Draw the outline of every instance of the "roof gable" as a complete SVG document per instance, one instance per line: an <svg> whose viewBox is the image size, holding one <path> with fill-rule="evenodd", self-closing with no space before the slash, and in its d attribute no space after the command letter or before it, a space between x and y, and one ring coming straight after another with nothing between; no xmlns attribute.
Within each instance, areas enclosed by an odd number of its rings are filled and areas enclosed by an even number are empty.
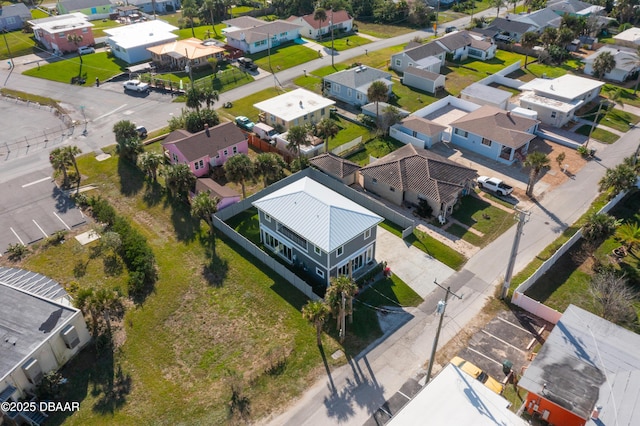
<svg viewBox="0 0 640 426"><path fill-rule="evenodd" d="M18 3L14 4L4 5L0 7L0 18L4 18L14 16L18 16L25 19L30 19L31 15L30 11L24 3Z"/></svg>
<svg viewBox="0 0 640 426"><path fill-rule="evenodd" d="M287 19L287 21L291 21L301 19L314 29L316 29L320 26L322 28L330 26L332 21L334 25L353 20L346 10L341 10L333 12L332 10L326 10L327 19L324 21L320 21L315 19L313 14L309 14L301 16L296 16L294 15Z"/></svg>
<svg viewBox="0 0 640 426"><path fill-rule="evenodd" d="M183 131L172 132L167 138L163 144L163 146L171 144L189 161L194 161L206 156L215 157L220 150L241 143L247 139L244 133L236 126L230 122L226 122L194 134ZM186 132L189 136L184 136Z"/></svg>
<svg viewBox="0 0 640 426"><path fill-rule="evenodd" d="M518 148L536 137L526 131L535 125L538 121L505 111L499 108L489 105L485 105L470 113L451 123L452 126L513 148Z"/></svg>
<svg viewBox="0 0 640 426"><path fill-rule="evenodd" d="M359 165L343 158L330 153L325 153L314 157L310 161L311 164L326 173L341 178L343 178L352 174L361 168Z"/></svg>
<svg viewBox="0 0 640 426"><path fill-rule="evenodd" d="M381 217L308 177L304 177L253 202L254 206L278 221L311 243L329 253L341 246L360 234L381 222Z"/></svg>
<svg viewBox="0 0 640 426"><path fill-rule="evenodd" d="M498 17L494 19L491 24L488 28L491 29L495 28L502 31L518 33L522 34L530 30L532 26L530 23L515 21L508 18L507 19Z"/></svg>
<svg viewBox="0 0 640 426"><path fill-rule="evenodd" d="M273 35L294 30L301 28L301 25L281 20L277 20L272 22L264 23L260 25L249 28L244 28L234 31L227 32L226 36L231 39L242 40L250 44L259 41L266 40L269 35Z"/></svg>
<svg viewBox="0 0 640 426"><path fill-rule="evenodd" d="M373 82L379 80L387 80L386 83L390 85L391 79L391 75L390 73L366 66L358 66L353 68L340 71L329 75L325 77L325 80L343 85L347 87L356 89L363 87L364 90Z"/></svg>
<svg viewBox="0 0 640 426"><path fill-rule="evenodd" d="M437 56L447 51L440 45L434 41L403 51L407 56L415 61L426 58L432 56Z"/></svg>

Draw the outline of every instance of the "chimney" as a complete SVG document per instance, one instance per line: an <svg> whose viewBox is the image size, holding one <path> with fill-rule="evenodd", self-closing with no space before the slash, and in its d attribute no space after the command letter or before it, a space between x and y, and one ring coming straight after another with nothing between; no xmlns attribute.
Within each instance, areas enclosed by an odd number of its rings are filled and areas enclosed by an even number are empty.
<svg viewBox="0 0 640 426"><path fill-rule="evenodd" d="M210 136L209 126L208 123L205 123L204 128L205 126L205 133L207 137L211 137Z"/></svg>
<svg viewBox="0 0 640 426"><path fill-rule="evenodd" d="M300 109L301 108L303 108L303 103L301 99L299 102Z"/></svg>

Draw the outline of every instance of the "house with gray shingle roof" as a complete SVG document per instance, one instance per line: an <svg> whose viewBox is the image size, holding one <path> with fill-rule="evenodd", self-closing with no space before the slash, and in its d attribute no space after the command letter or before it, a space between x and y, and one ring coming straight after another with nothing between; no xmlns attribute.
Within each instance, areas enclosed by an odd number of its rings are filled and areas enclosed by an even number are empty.
<svg viewBox="0 0 640 426"><path fill-rule="evenodd" d="M263 24L253 26L244 28L240 28L230 31L223 31L226 36L226 41L228 45L241 50L249 54L260 52L299 38L301 26L296 24L280 20L268 22L256 20ZM239 22L235 22L238 18L224 22L228 25L230 21L239 25L246 25L245 21Z"/></svg>
<svg viewBox="0 0 640 426"><path fill-rule="evenodd" d="M403 84L429 93L434 94L439 90L445 88L445 76L438 73L432 72L427 69L410 66L406 70L401 80Z"/></svg>
<svg viewBox="0 0 640 426"><path fill-rule="evenodd" d="M197 177L207 176L212 167L221 166L231 157L235 155L248 153L248 142L246 134L235 125L229 121L193 134L185 130L180 129L172 132L167 136L162 144L165 155L169 160L171 164L188 164L191 170Z"/></svg>
<svg viewBox="0 0 640 426"><path fill-rule="evenodd" d="M491 105L485 105L450 123L452 129L451 140L453 144L505 164L512 164L517 160L525 159L530 142L535 138L535 134L539 121L504 110Z"/></svg>
<svg viewBox="0 0 640 426"><path fill-rule="evenodd" d="M442 46L434 41L428 43L416 46L410 43L404 51L391 56L390 68L399 72L404 72L408 66L418 67L427 69L433 72L439 72L441 67L445 62L446 49Z"/></svg>
<svg viewBox="0 0 640 426"><path fill-rule="evenodd" d="M516 42L520 42L522 35L527 32L537 32L537 26L529 22L520 22L511 19L507 16L506 18L495 18L487 29L491 31L494 30L499 34L507 36Z"/></svg>
<svg viewBox="0 0 640 426"><path fill-rule="evenodd" d="M304 177L253 202L259 213L260 238L265 248L275 253L286 262L305 271L318 282L328 286L331 278L342 275L361 276L373 267L375 259L376 228L383 218L314 180L308 177Z"/></svg>
<svg viewBox="0 0 640 426"><path fill-rule="evenodd" d="M324 153L310 159L310 164L324 173L337 179L346 185L350 185L357 182L357 172L361 167L357 164L331 153Z"/></svg>
<svg viewBox="0 0 640 426"><path fill-rule="evenodd" d="M25 22L31 19L31 13L25 4L21 3L3 5L0 9L0 28L9 31L17 30L23 28Z"/></svg>
<svg viewBox="0 0 640 426"><path fill-rule="evenodd" d="M323 84L325 95L327 96L354 106L360 106L369 103L367 92L372 83L376 81L380 81L387 86L387 94L391 96L392 90L392 77L390 73L366 66L362 65L337 72L324 77Z"/></svg>
<svg viewBox="0 0 640 426"><path fill-rule="evenodd" d="M548 424L599 426L604 425L640 425L640 405L638 399L640 384L640 336L635 333L574 305L569 305L533 360L520 378L518 386L528 392L524 405L527 413L547 419Z"/></svg>
<svg viewBox="0 0 640 426"><path fill-rule="evenodd" d="M303 26L300 31L301 36L316 39L321 38L330 34L332 27L335 35L339 32L350 32L353 27L353 19L346 10L333 11L329 9L326 11L327 19L323 21L315 19L314 14L310 14L302 16L291 16L286 21Z"/></svg>
<svg viewBox="0 0 640 426"><path fill-rule="evenodd" d="M395 139L408 144L411 144L417 147L426 149L431 148L433 144L441 141L443 133L446 129L446 127L425 118L414 115L410 115L398 123L394 124L390 129L390 136Z"/></svg>
<svg viewBox="0 0 640 426"><path fill-rule="evenodd" d="M477 172L473 169L462 166L431 151L419 148L412 145L407 145L366 166L360 170L364 183L364 188L398 205L406 204L413 205L418 205L421 200L426 200L433 210L433 216L442 215L446 217L452 212L453 207L461 197L472 191Z"/></svg>

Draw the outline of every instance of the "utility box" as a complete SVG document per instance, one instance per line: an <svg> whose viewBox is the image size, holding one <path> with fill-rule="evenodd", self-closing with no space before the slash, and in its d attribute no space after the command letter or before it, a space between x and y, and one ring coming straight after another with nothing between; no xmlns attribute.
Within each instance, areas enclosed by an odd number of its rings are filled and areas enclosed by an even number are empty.
<svg viewBox="0 0 640 426"><path fill-rule="evenodd" d="M507 375L512 371L513 364L512 362L508 360L504 360L502 363L502 369L504 374Z"/></svg>

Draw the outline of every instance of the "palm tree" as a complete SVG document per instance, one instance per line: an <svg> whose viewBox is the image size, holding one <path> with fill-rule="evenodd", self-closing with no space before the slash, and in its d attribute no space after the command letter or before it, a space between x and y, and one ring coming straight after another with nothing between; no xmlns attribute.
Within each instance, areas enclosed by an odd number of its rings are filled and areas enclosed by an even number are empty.
<svg viewBox="0 0 640 426"><path fill-rule="evenodd" d="M216 35L217 37L217 31L215 27L214 12L216 11L217 7L215 0L203 0L201 8L201 12L208 12L209 14L211 24Z"/></svg>
<svg viewBox="0 0 640 426"><path fill-rule="evenodd" d="M631 250L640 243L640 226L638 222L629 222L624 224L617 228L615 232L615 236L627 249L629 251Z"/></svg>
<svg viewBox="0 0 640 426"><path fill-rule="evenodd" d="M535 151L529 154L528 154L523 164L526 167L530 167L529 179L526 191L526 195L533 198L533 192L536 181L541 171L545 168L550 164L550 160L547 155L539 151Z"/></svg>
<svg viewBox="0 0 640 426"><path fill-rule="evenodd" d="M77 146L71 145L63 147L63 153L67 158L70 163L74 166L78 183L80 182L80 175L79 170L77 165L76 156L83 152Z"/></svg>
<svg viewBox="0 0 640 426"><path fill-rule="evenodd" d="M379 80L372 82L367 91L367 97L369 102L375 102L376 108L376 122L379 123L379 102L386 102L388 99L388 95L389 89L386 84Z"/></svg>
<svg viewBox="0 0 640 426"><path fill-rule="evenodd" d="M329 140L333 138L339 133L340 129L334 119L328 118L323 118L316 126L316 131L318 136L323 139L325 146L325 152L329 152Z"/></svg>
<svg viewBox="0 0 640 426"><path fill-rule="evenodd" d="M83 35L79 34L72 33L67 35L67 41L74 44L76 48L80 62L80 68L78 76L80 77L82 74L83 60L82 55L78 49L79 45L83 40Z"/></svg>
<svg viewBox="0 0 640 426"><path fill-rule="evenodd" d="M491 6L497 8L496 18L497 17L499 16L500 9L503 5L504 7L504 0L491 0L490 3Z"/></svg>
<svg viewBox="0 0 640 426"><path fill-rule="evenodd" d="M107 327L107 332L111 335L111 321L110 319L112 314L122 309L122 302L120 296L115 291L104 288L102 288L93 293L92 302L95 307L95 310L102 315Z"/></svg>
<svg viewBox="0 0 640 426"><path fill-rule="evenodd" d="M584 239L591 241L601 240L609 237L616 229L620 224L620 220L618 220L614 217L606 213L593 212L587 216L584 226L582 228L582 235Z"/></svg>
<svg viewBox="0 0 640 426"><path fill-rule="evenodd" d="M113 125L113 130L117 143L116 152L123 158L128 159L135 164L137 161L137 157L144 149L135 125L131 122L127 120L122 120Z"/></svg>
<svg viewBox="0 0 640 426"><path fill-rule="evenodd" d="M525 50L525 63L524 68L526 69L528 65L528 50L532 48L537 44L539 40L539 36L537 33L529 31L524 33L521 38L520 44Z"/></svg>
<svg viewBox="0 0 640 426"><path fill-rule="evenodd" d="M576 35L575 34L571 29L566 27L562 27L558 32L556 40L556 43L564 48L575 39Z"/></svg>
<svg viewBox="0 0 640 426"><path fill-rule="evenodd" d="M192 37L196 38L195 37L194 24L194 19L198 14L197 6L194 0L184 0L182 3L182 16L189 20L192 32Z"/></svg>
<svg viewBox="0 0 640 426"><path fill-rule="evenodd" d="M307 141L308 133L306 128L302 126L293 126L288 129L287 135L287 143L288 141L287 149L293 153L297 155L299 161L301 161L301 153L300 146L304 145Z"/></svg>
<svg viewBox="0 0 640 426"><path fill-rule="evenodd" d="M600 187L600 191L604 191L611 190L611 195L612 197L623 191L629 190L635 186L637 179L637 174L633 167L625 163L617 165L615 168L610 168L606 170L605 175L599 182Z"/></svg>
<svg viewBox="0 0 640 426"><path fill-rule="evenodd" d="M256 156L254 164L255 176L263 176L263 183L265 188L271 183L276 181L282 178L284 173L284 162L278 154L272 153L261 153Z"/></svg>
<svg viewBox="0 0 640 426"><path fill-rule="evenodd" d="M191 201L191 215L197 218L204 220L209 226L211 236L215 235L215 230L212 217L217 211L217 205L220 200L216 197L211 197L209 191L198 193Z"/></svg>
<svg viewBox="0 0 640 426"><path fill-rule="evenodd" d="M186 98L185 104L188 108L195 109L199 117L200 113L200 108L202 104L203 100L203 93L197 88L192 86L191 88L187 90L185 94Z"/></svg>
<svg viewBox="0 0 640 426"><path fill-rule="evenodd" d="M555 43L558 36L558 30L554 27L546 27L540 37L540 40L543 44L545 48L547 48L551 45Z"/></svg>
<svg viewBox="0 0 640 426"><path fill-rule="evenodd" d="M210 87L207 87L202 91L201 98L204 102L208 110L209 109L214 105L215 101L216 103L219 99L219 95L217 91Z"/></svg>
<svg viewBox="0 0 640 426"><path fill-rule="evenodd" d="M165 157L161 154L156 152L144 152L139 158L139 162L140 166L147 174L149 178L156 182L157 182L157 172L159 168L164 162Z"/></svg>
<svg viewBox="0 0 640 426"><path fill-rule="evenodd" d="M317 341L317 346L322 346L321 335L323 327L329 313L329 309L326 304L321 301L310 301L302 307L302 317L312 323L316 327Z"/></svg>
<svg viewBox="0 0 640 426"><path fill-rule="evenodd" d="M225 162L224 167L225 174L227 179L232 182L241 184L243 200L246 197L245 185L248 180L253 180L254 174L254 167L248 155L244 154L238 154L230 158Z"/></svg>
<svg viewBox="0 0 640 426"><path fill-rule="evenodd" d="M321 39L321 29L322 25L327 19L327 14L325 9L323 8L319 8L317 9L316 9L313 16L314 20L318 21L318 39Z"/></svg>
<svg viewBox="0 0 640 426"><path fill-rule="evenodd" d="M616 64L615 59L611 53L607 51L603 51L595 59L592 66L594 74L597 78L601 78L615 68Z"/></svg>
<svg viewBox="0 0 640 426"><path fill-rule="evenodd" d="M626 59L622 61L624 65L631 65L635 70L640 70L640 45L636 49L635 56L631 56ZM634 86L634 95L636 94L640 81L640 71L636 71L637 75L636 82Z"/></svg>
<svg viewBox="0 0 640 426"><path fill-rule="evenodd" d="M164 177L166 186L170 193L170 194L185 198L187 193L193 186L195 184L196 178L187 164L175 164L167 166L162 169L162 174Z"/></svg>
<svg viewBox="0 0 640 426"><path fill-rule="evenodd" d="M348 314L350 324L352 321L352 315L353 311L352 306L352 302L353 298L357 292L358 288L354 281L349 276L339 276L331 279L331 283L326 292L325 296L325 300L331 312L336 318L338 331L341 328L340 323L344 315ZM343 294L346 299L346 305L344 311L342 301ZM341 341L344 341L345 330L342 330L341 335Z"/></svg>
<svg viewBox="0 0 640 426"><path fill-rule="evenodd" d="M49 160L55 172L62 172L63 176L63 182L62 186L67 188L68 184L68 178L67 167L69 163L67 155L64 153L63 148L56 148L51 151L49 156Z"/></svg>

